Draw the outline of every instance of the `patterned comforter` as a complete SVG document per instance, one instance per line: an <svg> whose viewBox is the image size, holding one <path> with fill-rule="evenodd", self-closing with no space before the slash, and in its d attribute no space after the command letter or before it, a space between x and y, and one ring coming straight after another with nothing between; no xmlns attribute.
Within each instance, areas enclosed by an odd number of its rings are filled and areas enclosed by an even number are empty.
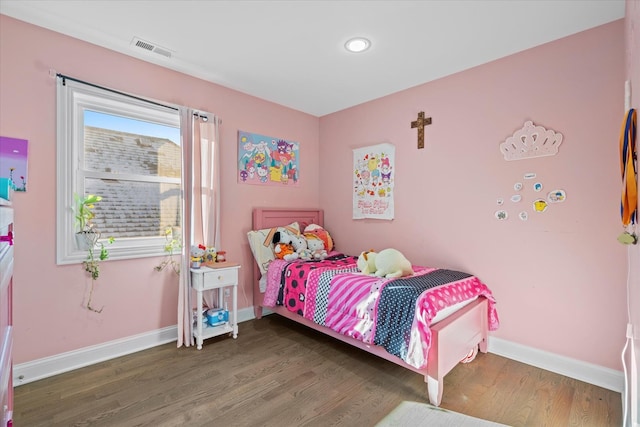
<svg viewBox="0 0 640 427"><path fill-rule="evenodd" d="M489 288L476 277L466 273L451 270L414 266L414 275L401 278L388 279L361 274L356 267L357 257L336 254L322 261L295 261L273 260L269 266L264 305L270 307L280 305L320 325L328 327L335 331L370 344L379 345L416 368L425 368L431 341L430 323L439 311L447 307L481 296L486 297L489 303L488 318L489 330L495 330L500 326L494 298Z"/></svg>

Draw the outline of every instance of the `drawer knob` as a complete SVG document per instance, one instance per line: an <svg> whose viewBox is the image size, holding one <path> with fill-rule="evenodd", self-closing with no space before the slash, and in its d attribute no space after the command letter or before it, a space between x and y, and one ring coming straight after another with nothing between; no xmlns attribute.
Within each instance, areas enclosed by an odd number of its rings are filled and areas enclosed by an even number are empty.
<svg viewBox="0 0 640 427"><path fill-rule="evenodd" d="M219 277L218 275L218 280L222 280L223 278L224 277L220 275Z"/></svg>

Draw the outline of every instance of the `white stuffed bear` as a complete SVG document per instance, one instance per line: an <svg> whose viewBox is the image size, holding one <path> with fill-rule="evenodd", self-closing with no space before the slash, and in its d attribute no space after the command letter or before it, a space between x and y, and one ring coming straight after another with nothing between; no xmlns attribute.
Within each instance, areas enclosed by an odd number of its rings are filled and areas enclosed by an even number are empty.
<svg viewBox="0 0 640 427"><path fill-rule="evenodd" d="M388 248L376 253L372 251L361 253L357 263L358 268L365 274L373 274L379 277L394 278L412 275L414 274L411 264L401 252L392 248Z"/></svg>

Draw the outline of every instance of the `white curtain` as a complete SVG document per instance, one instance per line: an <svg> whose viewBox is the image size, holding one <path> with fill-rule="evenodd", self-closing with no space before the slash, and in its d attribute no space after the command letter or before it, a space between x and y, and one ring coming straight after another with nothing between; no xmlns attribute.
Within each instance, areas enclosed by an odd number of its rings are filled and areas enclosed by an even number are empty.
<svg viewBox="0 0 640 427"><path fill-rule="evenodd" d="M220 248L220 234L219 229L220 219L219 164L219 120L215 115L186 109L181 109L182 148L182 208L183 228L182 239L183 247L179 290L178 311L178 337L177 346L191 346L194 342L192 330L193 320L192 292L190 282L190 246L200 244ZM205 297L206 303L212 303Z"/></svg>

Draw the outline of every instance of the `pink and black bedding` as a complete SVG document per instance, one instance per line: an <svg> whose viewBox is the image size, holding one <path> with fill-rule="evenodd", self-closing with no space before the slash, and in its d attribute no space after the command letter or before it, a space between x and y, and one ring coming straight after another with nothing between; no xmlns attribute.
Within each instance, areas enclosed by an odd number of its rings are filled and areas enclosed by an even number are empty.
<svg viewBox="0 0 640 427"><path fill-rule="evenodd" d="M489 288L476 277L464 272L442 269L414 266L414 275L390 279L361 274L356 266L357 258L334 252L329 258L319 261L295 261L273 260L269 266L267 285L263 303L265 307L284 306L289 311L297 314L317 324L368 344L380 345L389 352L415 368L425 368L431 343L431 322L441 310L483 296L489 301L488 323L490 331L497 329L499 324L494 298Z"/></svg>
<svg viewBox="0 0 640 427"><path fill-rule="evenodd" d="M305 229L304 224L316 224L323 226L323 210L317 209L255 208L252 215L253 229L247 233L254 260L253 298L255 317L261 319L263 308L401 366L423 375L427 384L430 403L439 407L443 394L444 376L460 362L473 360L477 351L486 352L488 347L489 330L495 330L499 324L495 301L488 287L473 275L444 269L413 266L415 275L398 279L387 279L358 273L355 257L331 251L326 260L297 262L275 259L268 236L276 231Z"/></svg>

